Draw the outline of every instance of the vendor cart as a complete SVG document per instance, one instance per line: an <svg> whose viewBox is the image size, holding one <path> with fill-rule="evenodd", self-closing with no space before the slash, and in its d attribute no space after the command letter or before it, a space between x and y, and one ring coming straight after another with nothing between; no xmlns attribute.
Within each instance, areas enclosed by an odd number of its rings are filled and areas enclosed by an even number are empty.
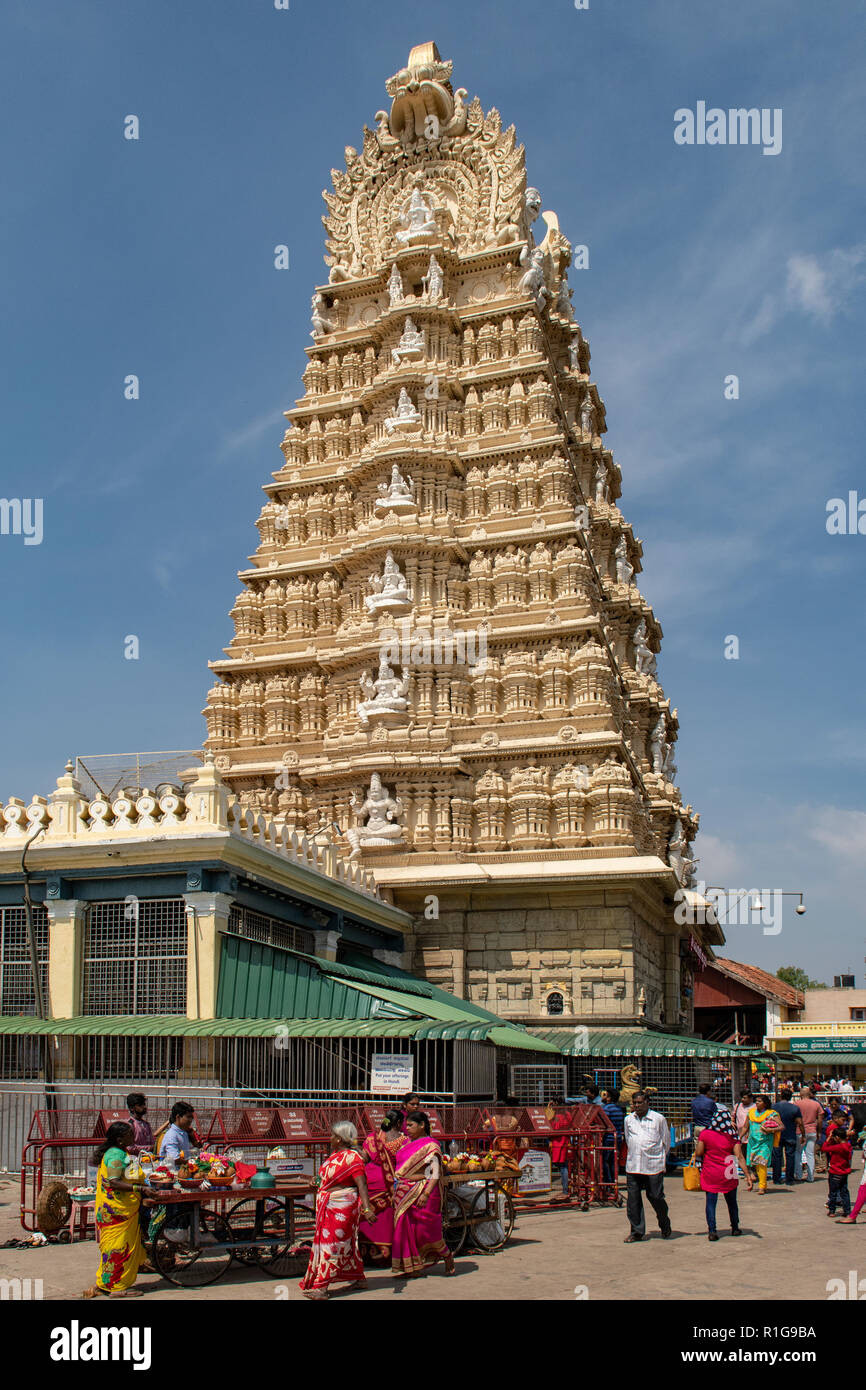
<svg viewBox="0 0 866 1390"><path fill-rule="evenodd" d="M452 1254L457 1255L468 1242L485 1253L494 1253L506 1245L512 1233L515 1220L515 1208L511 1194L496 1174L472 1171L465 1173L444 1174L443 1179L443 1236Z"/></svg>
<svg viewBox="0 0 866 1390"><path fill-rule="evenodd" d="M298 1237L295 1204L303 1200L313 1189L311 1184L294 1183L277 1189L243 1187L186 1191L145 1188L144 1193L156 1206L163 1205L173 1212L182 1206L189 1214L186 1238L182 1244L169 1241L164 1223L151 1244L152 1261L157 1271L169 1282L185 1288L203 1287L214 1282L226 1274L233 1260L243 1264L254 1264L274 1278L283 1277L293 1270L291 1249Z"/></svg>

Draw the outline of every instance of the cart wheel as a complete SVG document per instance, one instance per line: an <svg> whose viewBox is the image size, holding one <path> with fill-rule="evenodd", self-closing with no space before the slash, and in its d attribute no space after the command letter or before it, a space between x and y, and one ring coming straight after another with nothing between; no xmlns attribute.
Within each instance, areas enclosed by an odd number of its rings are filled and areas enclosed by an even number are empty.
<svg viewBox="0 0 866 1390"><path fill-rule="evenodd" d="M203 1287L220 1278L228 1269L231 1263L231 1250L206 1246L196 1251L189 1250L166 1239L165 1230L161 1229L151 1247L153 1263L161 1275L170 1282L181 1287L190 1288ZM202 1210L200 1218L201 1231L207 1231L220 1244L226 1244L231 1238L229 1226L222 1216Z"/></svg>
<svg viewBox="0 0 866 1390"><path fill-rule="evenodd" d="M242 1264L255 1265L276 1276L280 1274L279 1263L287 1258L290 1245L286 1235L286 1199L274 1196L264 1199L260 1228L256 1226L257 1216L256 1208L260 1205L261 1199L247 1198L236 1203L227 1214L232 1240L235 1244L232 1251L232 1256ZM243 1242L245 1236L249 1239L273 1239L273 1245L244 1247Z"/></svg>
<svg viewBox="0 0 866 1390"><path fill-rule="evenodd" d="M492 1204L488 1199L488 1192L483 1188L476 1192L469 1211L469 1221L472 1233L472 1242L480 1249L491 1253L503 1248L509 1239L514 1227L515 1211L511 1194L497 1183L491 1188Z"/></svg>
<svg viewBox="0 0 866 1390"><path fill-rule="evenodd" d="M462 1198L449 1189L445 1196L443 1211L443 1237L452 1255L456 1256L463 1248L467 1233L467 1208Z"/></svg>

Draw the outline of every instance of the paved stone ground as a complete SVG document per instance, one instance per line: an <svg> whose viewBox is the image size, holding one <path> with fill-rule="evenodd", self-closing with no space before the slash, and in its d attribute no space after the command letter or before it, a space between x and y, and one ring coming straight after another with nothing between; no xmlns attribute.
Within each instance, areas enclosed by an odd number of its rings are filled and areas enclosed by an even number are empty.
<svg viewBox="0 0 866 1390"><path fill-rule="evenodd" d="M623 1207L520 1215L509 1247L493 1257L460 1256L456 1277L446 1278L440 1266L420 1280L397 1282L384 1273L369 1272L369 1288L333 1296L354 1301L521 1300L574 1300L578 1297L600 1300L760 1300L827 1301L829 1279L849 1281L851 1269L866 1281L866 1212L856 1226L838 1226L825 1215L826 1179L791 1189L771 1187L765 1198L739 1187L743 1238L707 1242L702 1194L685 1193L680 1177L665 1181L675 1236L662 1242L648 1209L648 1237L642 1244L624 1245L629 1230ZM96 1260L93 1242L29 1250L0 1250L0 1276L42 1279L45 1299L74 1299L94 1278ZM135 1306L163 1300L268 1300L302 1298L295 1279L278 1283L255 1271L233 1266L222 1280L198 1292L174 1289L156 1275L140 1275L139 1284L146 1294ZM18 1222L18 1182L0 1182L0 1241L24 1235ZM720 1199L720 1233L727 1230L726 1212ZM849 1181L853 1199L859 1168Z"/></svg>

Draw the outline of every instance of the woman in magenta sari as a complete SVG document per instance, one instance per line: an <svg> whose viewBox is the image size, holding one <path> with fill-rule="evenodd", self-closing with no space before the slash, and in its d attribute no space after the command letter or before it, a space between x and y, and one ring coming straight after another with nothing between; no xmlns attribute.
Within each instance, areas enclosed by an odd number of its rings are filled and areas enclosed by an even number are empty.
<svg viewBox="0 0 866 1390"><path fill-rule="evenodd" d="M374 1215L368 1199L364 1161L357 1149L357 1131L350 1122L338 1122L331 1127L331 1153L319 1169L320 1184L317 1191L315 1232L308 1268L299 1286L307 1298L315 1300L328 1299L330 1284L345 1283L350 1287L364 1287L365 1279L358 1243L358 1224L361 1210L368 1220Z"/></svg>
<svg viewBox="0 0 866 1390"><path fill-rule="evenodd" d="M403 1114L402 1110L392 1109L387 1111L379 1131L373 1131L365 1141L361 1150L366 1162L366 1178L370 1203L375 1215L373 1220L362 1220L359 1227L359 1242L362 1257L375 1264L390 1264L394 1229L393 1199L395 1179L395 1161L397 1153L406 1143L402 1130Z"/></svg>
<svg viewBox="0 0 866 1390"><path fill-rule="evenodd" d="M392 1273L399 1277L417 1277L441 1258L449 1275L455 1273L455 1261L443 1238L442 1215L442 1156L438 1145L430 1136L430 1125L426 1114L418 1110L408 1114L405 1121L407 1141L397 1154L394 1211L395 1222L392 1255Z"/></svg>

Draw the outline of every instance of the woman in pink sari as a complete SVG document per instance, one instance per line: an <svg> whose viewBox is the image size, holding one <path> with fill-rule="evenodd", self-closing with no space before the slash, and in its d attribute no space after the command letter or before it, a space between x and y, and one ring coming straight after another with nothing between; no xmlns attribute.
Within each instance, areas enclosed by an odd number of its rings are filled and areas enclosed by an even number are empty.
<svg viewBox="0 0 866 1390"><path fill-rule="evenodd" d="M366 1162L366 1178L371 1206L375 1214L374 1220L361 1220L359 1228L359 1243L362 1257L375 1264L390 1264L394 1229L393 1199L395 1178L395 1161L397 1153L405 1144L406 1140L402 1132L403 1114L401 1110L393 1109L387 1111L379 1131L373 1131L365 1141L361 1150Z"/></svg>
<svg viewBox="0 0 866 1390"><path fill-rule="evenodd" d="M442 1258L448 1275L455 1273L455 1261L443 1238L442 1215L442 1156L438 1145L430 1136L430 1125L426 1114L419 1110L408 1114L405 1120L407 1141L396 1155L396 1180L394 1206L395 1221L392 1254L392 1273L398 1277L417 1277Z"/></svg>
<svg viewBox="0 0 866 1390"><path fill-rule="evenodd" d="M307 1298L315 1300L328 1299L330 1284L347 1283L349 1287L364 1287L365 1279L358 1243L358 1223L361 1210L369 1220L374 1214L368 1198L364 1160L357 1150L357 1131L350 1122L338 1122L331 1127L331 1153L319 1169L320 1184L316 1195L316 1221L314 1239L308 1268L299 1286Z"/></svg>

